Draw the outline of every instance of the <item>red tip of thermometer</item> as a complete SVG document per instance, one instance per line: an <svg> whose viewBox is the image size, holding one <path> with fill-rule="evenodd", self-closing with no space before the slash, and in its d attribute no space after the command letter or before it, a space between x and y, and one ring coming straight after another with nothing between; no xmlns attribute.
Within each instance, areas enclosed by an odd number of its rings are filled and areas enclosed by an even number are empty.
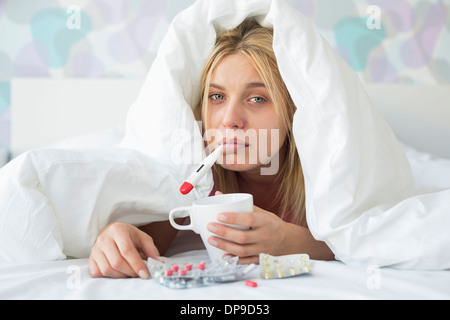
<svg viewBox="0 0 450 320"><path fill-rule="evenodd" d="M188 194L194 187L191 183L187 182L184 182L180 188L180 192L184 195Z"/></svg>
<svg viewBox="0 0 450 320"><path fill-rule="evenodd" d="M180 188L180 192L184 195L188 194L197 184L200 180L211 168L218 158L222 150L223 145L219 145L209 156L207 156L195 171L185 181Z"/></svg>

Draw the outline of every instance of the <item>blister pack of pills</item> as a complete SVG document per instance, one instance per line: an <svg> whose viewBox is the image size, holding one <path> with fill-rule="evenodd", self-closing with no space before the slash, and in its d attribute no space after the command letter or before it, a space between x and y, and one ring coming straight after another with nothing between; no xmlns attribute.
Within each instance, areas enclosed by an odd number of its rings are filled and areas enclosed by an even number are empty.
<svg viewBox="0 0 450 320"><path fill-rule="evenodd" d="M281 256L272 256L268 254L261 253L259 258L260 270L260 277L263 279L277 279L291 277L311 272L311 268L309 255L305 254L297 254Z"/></svg>
<svg viewBox="0 0 450 320"><path fill-rule="evenodd" d="M238 257L234 257L218 261L206 262L203 261L194 263L188 262L182 264L174 263L176 264L165 263L149 258L147 262L148 268L151 275L157 282L167 287L177 289L192 288L242 280L253 270L257 267L255 264L245 265L237 265Z"/></svg>

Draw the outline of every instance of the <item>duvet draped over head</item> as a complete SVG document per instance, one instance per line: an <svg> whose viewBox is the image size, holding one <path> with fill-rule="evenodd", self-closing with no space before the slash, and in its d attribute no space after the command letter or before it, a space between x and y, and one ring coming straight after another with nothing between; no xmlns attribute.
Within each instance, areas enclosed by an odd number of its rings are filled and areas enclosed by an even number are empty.
<svg viewBox="0 0 450 320"><path fill-rule="evenodd" d="M158 158L182 153L187 150L200 150L203 142L190 109L198 95L201 72L211 52L218 32L236 27L245 19L254 18L263 26L274 27L274 49L282 77L298 109L294 119L294 133L305 177L307 218L309 229L317 239L326 241L338 259L348 263L362 263L403 268L444 269L450 267L450 240L450 190L423 196L416 193L409 164L393 132L372 104L356 74L332 49L315 29L310 21L284 0L200 0L175 18L162 44L140 96L130 110L124 144ZM190 133L181 144L174 133L181 130ZM190 166L182 165L175 169L187 175L189 171L181 170ZM208 186L212 178L208 176L201 182ZM205 187L205 192L196 195L205 197L209 189ZM150 143L149 136L158 138Z"/></svg>

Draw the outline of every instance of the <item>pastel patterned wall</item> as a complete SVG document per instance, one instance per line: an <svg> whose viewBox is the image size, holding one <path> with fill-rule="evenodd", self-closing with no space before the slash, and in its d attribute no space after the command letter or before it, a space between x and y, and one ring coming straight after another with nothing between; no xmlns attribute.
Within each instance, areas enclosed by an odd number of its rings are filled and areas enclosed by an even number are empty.
<svg viewBox="0 0 450 320"><path fill-rule="evenodd" d="M195 0L0 0L0 146L8 146L10 135L10 80L15 77L114 77L141 78L145 76L155 56L159 44L174 16L180 11L192 4ZM310 18L339 55L343 57L365 82L437 84L450 82L450 0L289 0L292 4Z"/></svg>

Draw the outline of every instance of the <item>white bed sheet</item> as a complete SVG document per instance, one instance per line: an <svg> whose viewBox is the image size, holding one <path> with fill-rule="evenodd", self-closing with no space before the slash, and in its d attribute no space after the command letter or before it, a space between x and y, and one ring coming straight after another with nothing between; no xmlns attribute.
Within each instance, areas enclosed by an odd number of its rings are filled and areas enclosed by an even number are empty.
<svg viewBox="0 0 450 320"><path fill-rule="evenodd" d="M450 271L408 271L389 268L363 267L351 267L339 262L311 261L311 273L292 278L266 280L260 279L258 268L252 271L247 278L257 282L258 286L254 288L246 286L244 281L189 289L173 289L165 287L153 280L131 279L94 279L89 276L88 259L78 259L53 262L0 266L0 299L72 299L93 300L97 299L178 300L283 300L318 299L450 299ZM198 240L190 234L184 234L175 240L171 250L185 250L190 244L199 249L173 255L183 262L207 259L206 251L198 248Z"/></svg>

